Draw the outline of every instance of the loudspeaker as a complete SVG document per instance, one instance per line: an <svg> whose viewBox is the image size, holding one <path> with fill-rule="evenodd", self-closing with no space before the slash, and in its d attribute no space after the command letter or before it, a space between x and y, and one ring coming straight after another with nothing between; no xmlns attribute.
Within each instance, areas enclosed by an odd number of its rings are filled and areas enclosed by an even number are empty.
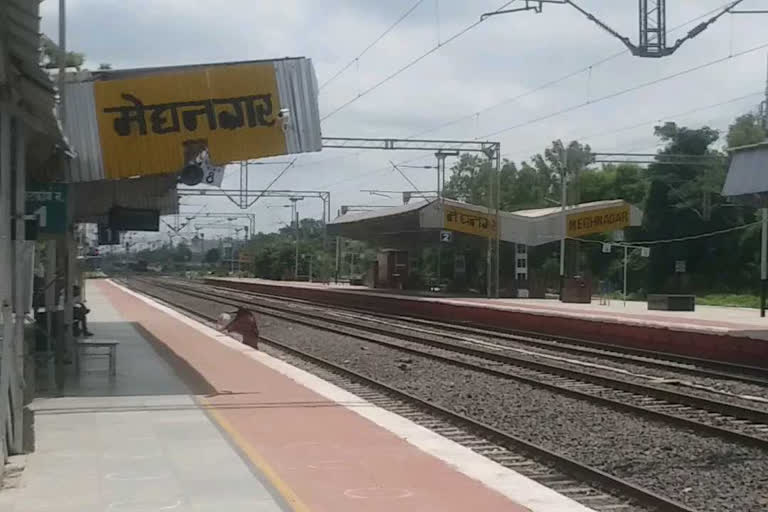
<svg viewBox="0 0 768 512"><path fill-rule="evenodd" d="M204 175L203 169L199 165L192 163L190 163L183 168L179 176L179 180L184 184L188 186L194 186L202 182Z"/></svg>

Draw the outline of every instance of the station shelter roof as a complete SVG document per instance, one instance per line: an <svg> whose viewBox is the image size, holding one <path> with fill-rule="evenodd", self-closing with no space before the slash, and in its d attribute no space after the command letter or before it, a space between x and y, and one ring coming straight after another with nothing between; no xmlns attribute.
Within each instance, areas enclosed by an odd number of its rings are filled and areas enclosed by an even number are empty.
<svg viewBox="0 0 768 512"><path fill-rule="evenodd" d="M371 242L393 248L405 248L439 243L441 231L451 231L453 239L461 243L476 244L496 234L495 211L484 207L444 198L412 203L375 211L347 213L336 218L328 224L328 231L330 235ZM535 246L559 240L563 237L564 228L568 237L578 237L619 230L631 226L638 226L642 223L643 211L623 200L608 200L575 205L566 207L566 222L563 224L561 207L557 207L509 212L499 211L500 230L500 241Z"/></svg>

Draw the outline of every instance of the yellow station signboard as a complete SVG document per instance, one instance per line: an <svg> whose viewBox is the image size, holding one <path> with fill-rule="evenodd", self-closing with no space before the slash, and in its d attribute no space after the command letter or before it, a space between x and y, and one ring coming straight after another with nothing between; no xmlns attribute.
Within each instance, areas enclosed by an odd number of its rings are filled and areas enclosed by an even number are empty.
<svg viewBox="0 0 768 512"><path fill-rule="evenodd" d="M463 208L445 205L444 214L444 229L485 237L496 237L496 220L495 215L490 215Z"/></svg>
<svg viewBox="0 0 768 512"><path fill-rule="evenodd" d="M185 146L207 147L213 163L217 164L287 153L285 135L278 114L281 108L275 68L272 63L245 63L154 73L132 78L98 81L94 83L94 95L105 177L114 179L179 170L185 165Z"/></svg>
<svg viewBox="0 0 768 512"><path fill-rule="evenodd" d="M242 264L249 264L253 262L254 256L251 252L243 250L241 250L238 254L238 261Z"/></svg>
<svg viewBox="0 0 768 512"><path fill-rule="evenodd" d="M628 227L630 224L630 205L624 205L617 207L607 208L595 210L567 215L567 236L572 237L578 237L593 234L614 231Z"/></svg>

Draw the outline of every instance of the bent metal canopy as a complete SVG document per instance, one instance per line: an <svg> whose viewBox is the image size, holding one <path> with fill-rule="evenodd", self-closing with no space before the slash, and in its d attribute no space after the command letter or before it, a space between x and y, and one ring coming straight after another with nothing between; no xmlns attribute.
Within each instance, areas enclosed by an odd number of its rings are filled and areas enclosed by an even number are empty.
<svg viewBox="0 0 768 512"><path fill-rule="evenodd" d="M317 84L311 61L303 57L276 60L82 73L66 84L64 97L67 115L64 130L78 157L71 161L68 181L72 182L177 173L194 157L206 150L213 165L222 165L236 161L294 153L320 151L322 145L317 97Z"/></svg>

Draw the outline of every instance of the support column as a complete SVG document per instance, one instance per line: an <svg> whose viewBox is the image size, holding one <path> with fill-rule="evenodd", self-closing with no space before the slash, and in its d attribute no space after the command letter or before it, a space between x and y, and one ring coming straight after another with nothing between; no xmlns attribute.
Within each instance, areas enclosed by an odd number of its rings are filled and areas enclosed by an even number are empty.
<svg viewBox="0 0 768 512"><path fill-rule="evenodd" d="M64 327L63 338L63 352L66 358L70 358L74 356L73 312L74 306L74 300L73 289L76 279L76 255L77 247L74 232L73 214L74 210L74 199L73 194L67 194L67 223L63 242L64 252L64 286L63 323Z"/></svg>
<svg viewBox="0 0 768 512"><path fill-rule="evenodd" d="M762 216L761 243L761 317L765 317L766 307L766 285L768 282L768 208L763 208L761 212Z"/></svg>
<svg viewBox="0 0 768 512"><path fill-rule="evenodd" d="M56 240L50 240L46 241L45 292L46 330L47 334L46 345L46 356L48 383L48 392L57 392L57 384L56 375L57 367L53 344L58 330L57 328L55 312L57 308L56 290L57 268L57 244Z"/></svg>
<svg viewBox="0 0 768 512"><path fill-rule="evenodd" d="M11 230L11 154L12 150L11 131L11 114L0 104L0 315L2 315L2 343L0 350L2 357L0 369L0 464L4 464L8 455L6 447L12 444L13 440L12 432L6 431L11 404L9 402L11 396L10 387L14 379L14 366L15 360L14 353L14 324L12 310L12 286L13 280Z"/></svg>
<svg viewBox="0 0 768 512"><path fill-rule="evenodd" d="M489 229L487 239L486 262L486 284L487 288L486 293L487 298L493 298L493 293L492 287L493 279L493 250L494 244L493 237ZM487 209L488 217L491 217L493 210L493 182L494 184L493 174L489 168L488 177L488 186Z"/></svg>
<svg viewBox="0 0 768 512"><path fill-rule="evenodd" d="M497 145L496 150L496 168L495 172L496 178L495 216L496 223L495 244L495 263L494 267L495 281L495 298L500 298L500 272L501 258L500 249L501 227L500 205L501 183L501 156L500 145Z"/></svg>
<svg viewBox="0 0 768 512"><path fill-rule="evenodd" d="M341 268L342 246L343 240L342 242L342 237L338 236L336 238L336 244L335 267L335 280L337 284L339 283Z"/></svg>
<svg viewBox="0 0 768 512"><path fill-rule="evenodd" d="M12 394L17 396L12 405L14 438L12 444L12 449L15 454L23 453L23 416L25 377L24 372L26 351L25 342L25 316L29 302L28 294L31 290L31 271L33 267L29 259L32 254L26 254L25 211L26 189L25 132L23 123L16 118L14 125L13 139L15 156L14 175L13 220L15 224L14 263L13 267L14 275L14 299L15 321L14 344L16 359L16 379L12 384Z"/></svg>

